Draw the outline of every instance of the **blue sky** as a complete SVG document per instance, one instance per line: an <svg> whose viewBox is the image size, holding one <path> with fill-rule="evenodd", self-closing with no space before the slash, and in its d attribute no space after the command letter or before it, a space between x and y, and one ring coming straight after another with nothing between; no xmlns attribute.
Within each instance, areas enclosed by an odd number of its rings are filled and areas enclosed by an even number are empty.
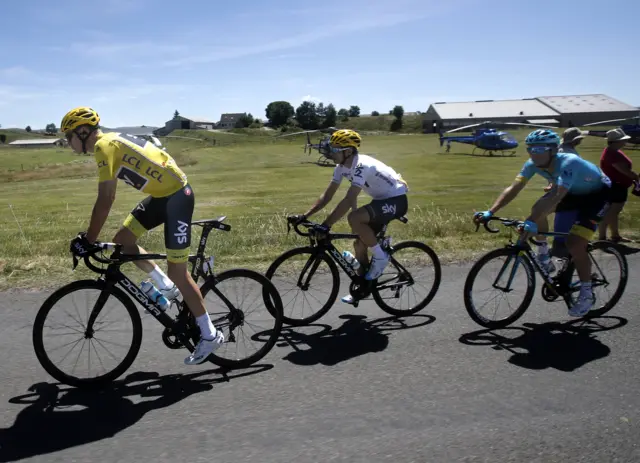
<svg viewBox="0 0 640 463"><path fill-rule="evenodd" d="M567 0L437 0L325 0L313 3L287 0L224 2L201 0L163 2L155 0L37 1L3 3L3 23L0 34L3 51L0 66L0 124L4 127L43 127L50 122L59 123L66 110L79 105L91 105L100 113L104 126L163 125L177 108L181 114L218 120L222 112L248 112L263 119L265 106L273 100L287 100L296 106L306 99L334 104L337 108L358 105L363 113L386 112L398 103L408 111L425 111L432 102L531 97L549 95L604 93L631 104L640 105L639 62L633 51L637 49L637 20L640 16L640 3L636 0L581 1Z"/></svg>

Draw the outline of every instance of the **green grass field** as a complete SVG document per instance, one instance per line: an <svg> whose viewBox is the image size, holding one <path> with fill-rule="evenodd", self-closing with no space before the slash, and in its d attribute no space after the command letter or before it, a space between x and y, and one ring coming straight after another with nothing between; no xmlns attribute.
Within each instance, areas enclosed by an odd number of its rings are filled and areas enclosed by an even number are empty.
<svg viewBox="0 0 640 463"><path fill-rule="evenodd" d="M329 183L333 169L314 165L318 153L303 154L303 138L275 142L270 134L220 134L201 132L196 134L203 140L165 139L167 147L188 174L196 196L195 220L225 215L233 230L228 233L215 231L210 235L208 251L215 254L218 269L243 266L263 271L276 256L288 248L305 244L304 240L293 233L286 235L286 214L304 212ZM50 149L4 149L0 150L0 265L0 289L50 287L91 274L82 265L72 273L68 244L78 231L86 229L97 191L96 168L92 158L73 155L70 150ZM506 241L507 234L493 235L476 231L470 220L473 211L487 208L503 188L514 179L526 157L523 146L514 157L485 157L468 155L473 147L453 144L451 153L444 154L435 135L398 135L365 137L362 152L372 154L401 172L410 185L408 224L394 222L388 231L395 242L407 239L423 240L434 248L443 262L464 261ZM114 207L100 239L110 240L128 213L144 196L120 182ZM535 177L528 187L502 214L523 218L547 182ZM621 217L623 230L630 237L640 237L637 231L639 202L632 195ZM584 157L597 162L604 144L603 138L588 137L581 150ZM141 243L147 250L164 252L162 231L160 227L144 237ZM134 276L143 276L131 265L123 268ZM348 231L348 226L344 219L334 229ZM639 163L637 151L627 150L629 156ZM513 132L520 141L526 134L526 130ZM351 242L342 242L338 246L351 249ZM316 216L319 221L327 214L327 209ZM369 200L362 194L360 205ZM346 192L346 183L338 193ZM220 141L214 147L212 138Z"/></svg>

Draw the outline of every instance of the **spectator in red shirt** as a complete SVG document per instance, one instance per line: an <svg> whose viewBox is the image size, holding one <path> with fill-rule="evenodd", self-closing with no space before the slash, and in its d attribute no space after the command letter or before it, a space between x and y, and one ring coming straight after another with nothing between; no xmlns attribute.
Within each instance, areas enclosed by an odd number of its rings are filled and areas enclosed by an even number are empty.
<svg viewBox="0 0 640 463"><path fill-rule="evenodd" d="M604 174L610 178L612 183L611 190L611 203L610 208L600 224L599 231L599 240L606 240L607 228L609 226L611 233L611 241L616 242L630 242L631 240L621 237L619 231L619 216L628 197L628 189L632 186L634 181L640 181L638 174L632 171L632 160L621 151L626 144L626 140L631 139L622 129L618 128L609 131L606 133L608 144L602 153L600 161L600 166Z"/></svg>

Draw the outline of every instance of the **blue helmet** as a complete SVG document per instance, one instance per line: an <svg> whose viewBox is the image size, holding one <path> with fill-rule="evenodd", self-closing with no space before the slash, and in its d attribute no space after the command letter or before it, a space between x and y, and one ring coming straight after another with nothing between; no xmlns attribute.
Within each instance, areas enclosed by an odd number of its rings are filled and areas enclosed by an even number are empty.
<svg viewBox="0 0 640 463"><path fill-rule="evenodd" d="M528 145L544 145L551 144L559 146L561 142L560 136L552 130L544 129L537 129L529 134L524 142Z"/></svg>

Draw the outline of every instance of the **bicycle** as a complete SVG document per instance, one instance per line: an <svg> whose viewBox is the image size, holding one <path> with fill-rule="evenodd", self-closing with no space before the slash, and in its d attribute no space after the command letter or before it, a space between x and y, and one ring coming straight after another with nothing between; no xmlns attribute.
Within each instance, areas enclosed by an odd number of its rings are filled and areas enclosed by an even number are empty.
<svg viewBox="0 0 640 463"><path fill-rule="evenodd" d="M185 301L173 301L171 307L164 311L121 271L120 267L125 263L147 259L158 260L167 259L166 254L123 254L119 244L98 241L93 250L83 258L86 267L101 275L96 279L79 280L61 287L49 296L39 309L34 324L32 336L36 355L43 368L54 378L62 383L80 388L100 387L118 378L131 366L139 352L142 340L142 324L140 314L133 301L137 302L160 323L165 327L162 334L163 343L170 349L185 348L192 352L200 337L200 331ZM225 342L217 351L208 357L208 361L224 369L246 368L266 356L276 343L282 327L282 302L277 290L268 278L255 271L242 268L226 270L217 274L213 271L213 257L205 258L205 249L209 233L213 230L230 231L232 227L224 222L226 215L215 219L193 221L191 225L202 227L197 253L189 256L192 277L197 284L201 276L205 282L199 287L204 299L211 293L218 297L216 306L221 308L221 316L216 318L209 310L215 328L223 330ZM113 323L99 322L98 318L110 297L124 306L130 319L125 324L134 330L128 342L130 346L122 361L106 373L84 378L73 372L66 373L53 364L45 347L44 325L53 308L62 306L61 298L77 292L91 290L100 292L92 308L87 307L87 324L80 329L70 328L66 323L59 326L68 332L57 336L76 334L81 336L80 340L63 345L74 347L82 342L95 340L94 352L89 348L87 360L90 364L92 354L98 357L99 364L103 365L103 360L98 354L98 347L121 344L114 341L99 340L96 336L97 332L108 327L113 329ZM237 349L236 329L252 324L246 320L247 311L233 304L226 290L219 289L227 282L235 283L241 279L246 279L257 284L268 311L265 318L271 324L268 338L261 348L251 355L244 357L237 356L224 357L220 354L233 342ZM167 313L176 305L178 314L173 318ZM94 265L90 258L107 266L106 269ZM73 255L73 269L78 265L79 259ZM76 319L82 318L76 305ZM113 252L108 258L104 256L104 251ZM105 309L105 317L109 316L109 310ZM240 333L240 338L245 342L245 337Z"/></svg>
<svg viewBox="0 0 640 463"><path fill-rule="evenodd" d="M306 317L294 318L283 314L283 323L294 326L303 326L314 322L326 314L336 301L340 285L338 266L344 271L351 280L349 291L354 300L353 305L358 308L359 302L371 295L379 307L388 314L396 316L403 316L417 313L429 304L439 288L441 277L441 266L437 254L426 244L416 241L405 241L392 246L386 234L387 225L375 236L384 250L390 254L391 258L386 271L376 280L370 281L359 275L334 246L331 241L342 239L358 239L358 234L330 232L320 237L314 228L319 224L309 221L297 223L290 217L286 219L289 233L292 226L298 235L309 238L310 245L291 249L278 256L264 274L273 282L277 271L281 269L284 275L296 272L294 260L297 256L304 256L296 283L292 286L298 288L305 294L310 290L312 276L319 275L315 280L322 284L318 270L321 264L325 264L328 270L330 290L326 301L319 310ZM401 300L401 290L412 286L416 283L410 271L396 259L398 253L406 250L418 252L419 256L414 255L406 265L417 263L434 270L433 282L427 296L407 309L398 309L386 303L383 291L388 290L392 293L390 299ZM407 224L407 217L399 217L399 221ZM300 230L300 225L310 230L306 232ZM303 296L303 306L307 296Z"/></svg>
<svg viewBox="0 0 640 463"><path fill-rule="evenodd" d="M534 294L536 282L535 273L539 273L544 283L541 292L542 298L549 303L561 298L569 309L573 303L573 294L580 291L580 281L572 282L575 266L571 258L565 258L559 271L552 277L540 264L529 244L520 236L514 245L512 238L506 246L491 251L483 256L474 264L466 278L464 289L464 303L469 316L478 324L489 329L502 328L508 326L520 318L530 306ZM504 292L500 296L506 298L508 294L514 291L512 284L519 266L522 265L525 271L527 286L523 301L510 315L498 320L491 320L480 314L472 295L473 286L481 269L491 261L506 256L506 260L490 287ZM628 276L628 266L626 258L618 249L617 245L604 241L589 242L587 250L592 263L592 288L607 288L610 283L601 271L601 267L594 258L594 251L602 251L614 261L620 270L620 280L612 297L598 308L590 311L582 318L592 318L600 316L611 310L617 304L625 289ZM499 217L492 217L483 225L489 233L499 233L498 229L489 228L488 221L500 221L503 225L512 229L522 227L525 222ZM511 261L516 261L509 273L507 284L500 287L499 283ZM567 237L569 233L551 232L542 232L538 235L557 237ZM539 244L533 238L527 241L534 244ZM595 271L601 272L601 278ZM481 225L477 224L476 232Z"/></svg>

